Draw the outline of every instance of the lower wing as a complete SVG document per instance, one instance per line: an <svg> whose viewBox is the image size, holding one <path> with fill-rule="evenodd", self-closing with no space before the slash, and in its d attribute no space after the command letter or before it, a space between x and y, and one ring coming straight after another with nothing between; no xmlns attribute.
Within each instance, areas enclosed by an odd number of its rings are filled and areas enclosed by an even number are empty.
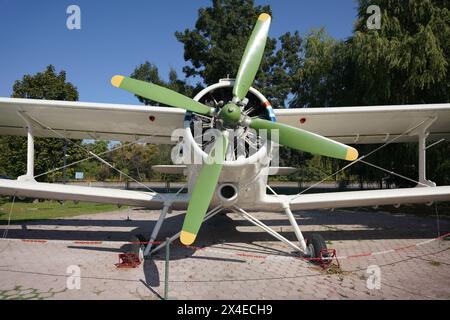
<svg viewBox="0 0 450 320"><path fill-rule="evenodd" d="M173 203L172 208L181 210L186 208L189 201L189 196L183 193L177 194L167 194L105 188L66 185L51 183L43 183L1 179L0 180L0 194L21 197L44 199L82 201L123 205L139 206L151 209L161 209L165 203Z"/></svg>
<svg viewBox="0 0 450 320"><path fill-rule="evenodd" d="M294 196L280 195L267 195L256 203L252 203L248 209L252 211L282 211L285 204L290 204L291 210L303 210L368 206L396 204L440 202L450 201L450 186L442 186L438 187L426 187L395 189L358 191L306 194ZM83 201L123 205L140 206L152 209L161 209L165 203L173 203L172 208L178 210L185 210L190 199L189 195L184 193L176 194L168 194L105 188L79 186L0 179L0 194L20 197L61 200Z"/></svg>
<svg viewBox="0 0 450 320"><path fill-rule="evenodd" d="M383 205L391 205L415 203L425 203L450 201L450 186L442 186L438 187L423 187L395 189L357 191L340 192L309 194L304 194L296 196L268 195L261 201L260 205L266 209L280 210L283 203L289 203L292 210L301 210L324 209Z"/></svg>

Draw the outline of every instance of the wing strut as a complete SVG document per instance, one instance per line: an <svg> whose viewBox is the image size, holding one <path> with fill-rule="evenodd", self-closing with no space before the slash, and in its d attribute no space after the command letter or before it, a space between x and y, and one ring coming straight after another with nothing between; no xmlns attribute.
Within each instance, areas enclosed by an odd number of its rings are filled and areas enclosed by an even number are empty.
<svg viewBox="0 0 450 320"><path fill-rule="evenodd" d="M419 153L418 165L419 169L418 176L419 177L417 187L427 186L436 187L436 183L426 179L426 141L429 134L428 128L437 120L437 117L433 117L424 123L425 124L418 129L418 155Z"/></svg>
<svg viewBox="0 0 450 320"><path fill-rule="evenodd" d="M17 180L22 181L29 181L31 182L35 181L34 176L34 142L33 125L29 118L28 117L24 112L18 111L17 114L23 119L26 124L27 128L27 170L26 174L18 177Z"/></svg>

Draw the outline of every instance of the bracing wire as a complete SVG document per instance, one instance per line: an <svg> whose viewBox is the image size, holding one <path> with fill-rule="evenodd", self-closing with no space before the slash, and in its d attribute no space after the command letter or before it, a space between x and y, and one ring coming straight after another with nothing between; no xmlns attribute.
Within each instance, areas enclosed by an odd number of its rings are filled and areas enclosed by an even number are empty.
<svg viewBox="0 0 450 320"><path fill-rule="evenodd" d="M416 125L411 128L407 129L406 131L399 135L388 141L382 145L376 148L367 154L362 156L350 163L334 172L323 179L307 188L291 198L291 202L292 201L307 191L321 184L327 180L333 177L347 169L353 165L359 162L363 162L361 161L366 158L385 147L395 142L395 141L408 134L419 127L428 120L423 120ZM414 181L418 183L420 182L416 181Z"/></svg>
<svg viewBox="0 0 450 320"><path fill-rule="evenodd" d="M65 140L79 148L83 149L86 152L102 162L113 169L131 180L132 180L149 191L153 193L158 193L146 185L130 176L121 170L115 167L105 160L83 146L75 143L71 140L50 127L46 125L40 121L29 115L28 115L31 119L41 125L41 126L46 128Z"/></svg>

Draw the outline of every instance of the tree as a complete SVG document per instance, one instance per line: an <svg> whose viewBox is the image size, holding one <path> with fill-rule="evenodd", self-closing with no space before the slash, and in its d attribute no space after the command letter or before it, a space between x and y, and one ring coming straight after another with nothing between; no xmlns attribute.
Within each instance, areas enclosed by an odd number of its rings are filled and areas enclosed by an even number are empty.
<svg viewBox="0 0 450 320"><path fill-rule="evenodd" d="M292 91L293 97L288 106L297 108L304 107L324 107L346 105L349 101L347 94L346 86L348 81L348 71L350 67L348 59L348 46L342 41L338 41L329 36L323 27L319 29L314 29L304 36L302 40L299 44L301 54L290 60L289 69L293 84Z"/></svg>
<svg viewBox="0 0 450 320"><path fill-rule="evenodd" d="M271 14L270 6L255 6L253 1L241 0L214 0L211 7L203 8L199 9L199 14L195 25L195 29L191 30L187 29L183 32L175 32L177 40L184 44L184 57L186 61L190 61L193 66L185 66L184 71L188 77L195 76L200 76L208 86L215 83L220 79L229 76L235 76L238 70L240 61L253 27L259 14L265 12ZM271 51L274 45L274 39L268 39L266 52Z"/></svg>
<svg viewBox="0 0 450 320"><path fill-rule="evenodd" d="M358 15L353 36L345 41L337 41L328 36L324 30L312 31L302 39L300 53L291 63L290 69L294 82L290 106L300 107L329 106L383 105L417 103L444 103L450 100L450 82L448 69L450 60L450 1L431 0L421 1L409 1L401 4L397 1L387 0L360 0L358 6ZM385 168L417 180L417 144L396 144L385 147L367 159ZM443 156L448 149L448 143L443 143L428 152L428 172L446 172L439 167L448 167L447 157ZM359 182L371 180L380 181L387 174L363 164L356 164L348 170L348 174L358 177ZM369 5L377 5L382 9L381 30L367 29L366 22L369 16L366 12ZM357 147L361 155L366 154L379 146L375 145L361 145ZM392 175L389 180L399 185L412 185L407 180ZM448 175L433 175L429 177L441 184L449 180ZM332 163L331 167L342 167L342 162L324 157L323 164Z"/></svg>
<svg viewBox="0 0 450 320"><path fill-rule="evenodd" d="M450 100L450 75L448 71L450 59L450 1L438 0L410 1L400 4L396 1L388 0L360 0L354 35L350 42L354 71L353 92L356 99L355 103L366 105L381 104L436 103ZM379 5L382 14L381 29L367 29L366 22L367 18L366 9L370 5Z"/></svg>
<svg viewBox="0 0 450 320"><path fill-rule="evenodd" d="M270 6L255 6L254 0L214 0L211 7L201 8L194 29L175 33L176 37L184 46L184 59L190 63L183 70L187 77L199 76L206 85L211 85L226 77L236 77L243 53L258 16L263 12L271 14ZM288 96L292 82L287 69L289 60L298 54L298 42L300 41L298 33L293 34L287 33L280 37L280 48L276 50L278 41L269 36L260 69L256 76L254 86L261 89L274 107L282 107Z"/></svg>
<svg viewBox="0 0 450 320"><path fill-rule="evenodd" d="M111 176L111 168L98 160L99 159L92 159L79 163L74 168L75 171L84 173L84 179L91 180L104 181ZM102 154L109 150L108 143L109 145L109 141L98 140L90 142L86 141L82 143L83 147L104 159L108 161L110 158L109 154Z"/></svg>
<svg viewBox="0 0 450 320"><path fill-rule="evenodd" d="M53 66L49 65L44 72L40 72L34 75L25 75L22 79L14 82L12 97L17 98L60 100L74 101L78 99L78 93L77 88L70 83L66 81L66 75L65 71L60 71L58 75ZM25 137L2 136L0 139L0 171L12 177L18 177L26 172L26 163L27 143ZM35 140L35 174L43 173L63 165L63 160L64 156L63 152L65 141L59 138L41 138L37 137ZM68 144L67 153L69 158L73 161L79 160L85 153L75 145L81 141L73 140ZM40 177L37 179L43 181L54 181L62 177L62 171L56 171ZM69 168L68 173L73 175L73 169Z"/></svg>
<svg viewBox="0 0 450 320"><path fill-rule="evenodd" d="M433 181L441 185L450 185L450 148L450 144L448 141L446 142L431 148L427 150L427 168L428 178Z"/></svg>
<svg viewBox="0 0 450 320"><path fill-rule="evenodd" d="M271 6L256 6L252 0L214 0L211 7L201 8L194 29L175 33L176 38L184 45L184 59L190 63L183 68L187 77L200 77L206 85L211 85L226 77L236 77L244 51L258 16L263 12L271 14ZM260 68L256 76L253 86L258 89L270 100L273 107L278 108L286 105L286 101L291 91L295 80L291 77L292 69L300 56L301 42L299 32L294 33L286 33L277 39L268 37ZM311 156L288 148L280 147L280 157L283 165L299 165Z"/></svg>
<svg viewBox="0 0 450 320"><path fill-rule="evenodd" d="M39 72L34 75L25 75L22 80L17 80L14 84L12 97L17 98L40 99L56 100L73 101L77 101L79 97L77 89L74 85L66 81L66 72L63 70L56 74L55 69L53 65L49 65L44 72Z"/></svg>
<svg viewBox="0 0 450 320"><path fill-rule="evenodd" d="M152 144L138 144L124 145L122 144L123 147L112 152L110 156L111 160L115 167L138 181L146 181L158 176L151 168L152 165L161 164L160 146Z"/></svg>
<svg viewBox="0 0 450 320"><path fill-rule="evenodd" d="M432 0L406 2L399 5L397 1L385 0L372 1L360 0L354 36L349 40L349 62L353 65L351 81L347 87L353 100L348 105L364 105L441 103L450 102L450 45L448 40L450 36L450 1ZM413 179L417 179L417 144L397 144L386 147L381 151L377 164ZM448 149L448 143L436 146L428 156L428 172L442 172L441 166L448 166L447 159L443 151ZM381 29L368 29L366 25L367 16L366 9L369 4L380 6L382 15ZM398 185L412 185L403 179L395 176L390 178ZM448 180L448 175L433 176L438 185ZM395 161L391 155L395 153Z"/></svg>
<svg viewBox="0 0 450 320"><path fill-rule="evenodd" d="M169 73L169 81L167 82L163 80L159 74L158 68L153 64L147 61L142 64L135 68L135 69L131 75L132 78L156 84L170 89L192 98L194 94L203 88L199 85L195 88L187 84L186 81L180 80L175 70L171 69ZM137 95L136 96L140 102L146 105L161 106L162 104L158 102L147 99Z"/></svg>

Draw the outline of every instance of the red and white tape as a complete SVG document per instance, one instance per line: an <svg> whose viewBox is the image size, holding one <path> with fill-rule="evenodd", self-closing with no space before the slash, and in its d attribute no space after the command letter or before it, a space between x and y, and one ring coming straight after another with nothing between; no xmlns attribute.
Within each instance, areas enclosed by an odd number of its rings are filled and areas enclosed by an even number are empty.
<svg viewBox="0 0 450 320"><path fill-rule="evenodd" d="M100 241L78 240L57 240L35 239L22 239L0 238L1 241L20 242L30 244L60 244L86 246L116 245L135 244L147 244L151 242L136 242L114 241ZM335 257L339 260L375 256L414 249L418 247L426 245L433 242L450 236L450 232L441 236L416 243L387 250L375 252L366 252L355 254ZM281 259L281 256L252 254L244 252L231 253L231 252L223 250L217 250L218 248L187 246L179 244L171 244L174 245L178 245L185 248L193 249L194 251L205 250L209 252L223 253L235 256L258 259L264 259L276 257ZM292 258L306 260L317 260L317 258L296 257L292 256L286 256L283 258ZM164 242L152 242L153 245L158 245Z"/></svg>

